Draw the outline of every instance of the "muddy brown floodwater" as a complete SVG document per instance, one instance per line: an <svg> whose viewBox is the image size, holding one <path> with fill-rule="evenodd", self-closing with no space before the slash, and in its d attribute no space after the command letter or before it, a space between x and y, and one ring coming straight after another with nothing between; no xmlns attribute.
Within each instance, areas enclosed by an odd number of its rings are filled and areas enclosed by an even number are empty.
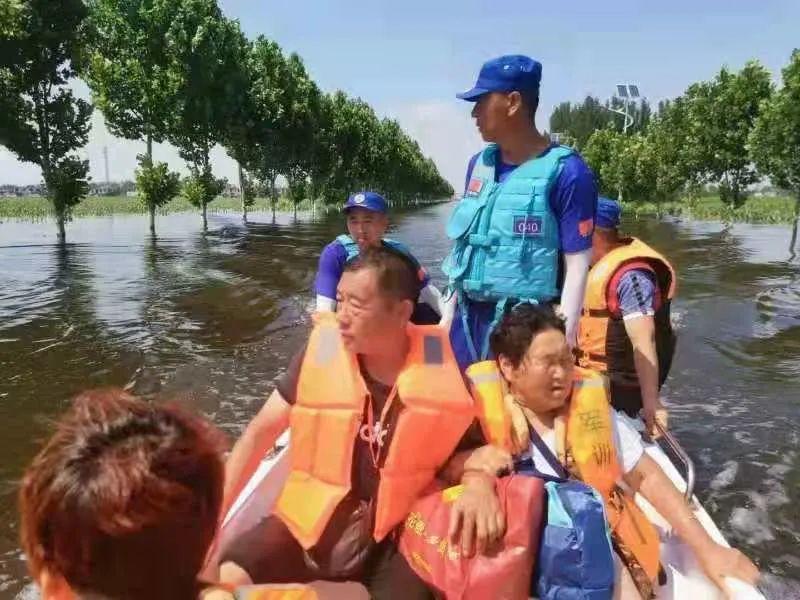
<svg viewBox="0 0 800 600"><path fill-rule="evenodd" d="M68 226L68 245L56 246L53 223L0 222L0 485L0 598L32 597L17 540L15 483L46 430L48 418L56 417L72 394L92 386L122 385L143 396L156 393L179 397L206 414L231 435L237 435L257 409L307 330L314 272L321 248L344 228L340 217L253 214L247 227L234 215L211 215L208 234L201 231L199 214L176 214L158 218L158 239L149 238L145 216L78 219ZM646 220L624 223L625 228L670 256L680 274L675 312L680 336L677 357L664 394L671 406L673 429L698 465L697 494L731 542L752 556L766 575L763 587L770 599L800 598L800 264L789 249L791 231L789 227ZM439 265L449 246L442 230L452 205L443 204L398 214L392 235L408 243L441 285Z"/></svg>

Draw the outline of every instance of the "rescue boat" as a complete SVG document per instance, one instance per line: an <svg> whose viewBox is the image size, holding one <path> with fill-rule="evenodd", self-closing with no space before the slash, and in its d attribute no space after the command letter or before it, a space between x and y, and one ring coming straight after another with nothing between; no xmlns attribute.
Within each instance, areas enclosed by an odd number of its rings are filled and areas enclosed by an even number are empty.
<svg viewBox="0 0 800 600"><path fill-rule="evenodd" d="M291 442L288 430L276 442L275 448L266 453L259 465L224 517L215 547L209 558L209 565L216 565L216 556L230 543L266 514L270 513L289 471L288 447ZM636 501L657 529L661 540L661 562L666 575L666 582L657 589L657 599L662 600L684 600L693 599L723 600L725 597L704 574L697 557L671 530L670 526L646 500L637 494ZM691 460L671 433L664 432L660 443L645 443L646 453L655 460L685 497L698 521L715 541L723 545L728 545L724 536L693 493L694 481L694 467ZM766 600L756 587L730 577L726 582L731 600ZM638 428L643 431L643 423L636 421Z"/></svg>

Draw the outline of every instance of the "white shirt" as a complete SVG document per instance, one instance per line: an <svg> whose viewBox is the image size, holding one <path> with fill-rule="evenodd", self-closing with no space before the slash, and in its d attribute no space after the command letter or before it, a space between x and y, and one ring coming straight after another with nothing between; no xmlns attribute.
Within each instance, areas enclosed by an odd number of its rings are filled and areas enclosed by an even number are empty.
<svg viewBox="0 0 800 600"><path fill-rule="evenodd" d="M626 417L610 408L612 416L612 424L613 432L612 437L620 467L623 473L628 473L635 467L644 452L644 448L640 434L635 430ZM535 468L544 475L557 475L535 446L532 442L529 451L523 455L523 459L532 456ZM556 457L556 446L555 431L551 430L541 437L543 441Z"/></svg>

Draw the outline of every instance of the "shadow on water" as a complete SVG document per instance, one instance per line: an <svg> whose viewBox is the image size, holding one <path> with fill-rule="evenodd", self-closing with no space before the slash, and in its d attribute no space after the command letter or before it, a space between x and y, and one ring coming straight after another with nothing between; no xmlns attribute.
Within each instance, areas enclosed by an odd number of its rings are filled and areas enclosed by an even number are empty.
<svg viewBox="0 0 800 600"><path fill-rule="evenodd" d="M14 598L26 580L16 540L15 482L44 432L43 420L60 412L69 396L86 387L121 384L142 395L176 398L205 413L233 437L238 434L260 405L307 331L314 273L321 248L345 229L340 215L320 216L252 212L246 225L236 216L209 215L209 230L204 234L197 214L171 215L160 218L158 239L147 234L146 218L80 219L71 224L70 238L76 242L61 249L49 243L49 224L0 224L0 363L0 417L5 426L0 449L0 517L0 598ZM645 220L625 223L625 228L667 254L681 274L675 312L680 337L678 354L664 394L671 405L675 432L698 463L698 494L731 542L745 549L768 574L766 589L772 598L800 597L800 513L800 440L796 423L800 398L800 272L791 227L732 225ZM438 267L450 246L442 231L450 204L397 213L391 236L410 244L438 284L444 283Z"/></svg>

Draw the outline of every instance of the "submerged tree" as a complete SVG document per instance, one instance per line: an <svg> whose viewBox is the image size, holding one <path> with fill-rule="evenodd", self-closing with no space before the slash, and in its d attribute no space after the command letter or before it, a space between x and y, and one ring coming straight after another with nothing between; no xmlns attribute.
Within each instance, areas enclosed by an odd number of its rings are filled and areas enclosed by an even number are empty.
<svg viewBox="0 0 800 600"><path fill-rule="evenodd" d="M20 160L37 164L41 169L45 186L56 216L59 241L65 241L65 222L70 218L72 208L83 199L88 191L88 161L80 159L74 152L87 144L92 108L86 101L76 98L68 85L75 75L74 62L79 56L84 36L87 8L81 0L30 0L19 6L9 5L18 22L0 29L0 143L14 153Z"/></svg>

